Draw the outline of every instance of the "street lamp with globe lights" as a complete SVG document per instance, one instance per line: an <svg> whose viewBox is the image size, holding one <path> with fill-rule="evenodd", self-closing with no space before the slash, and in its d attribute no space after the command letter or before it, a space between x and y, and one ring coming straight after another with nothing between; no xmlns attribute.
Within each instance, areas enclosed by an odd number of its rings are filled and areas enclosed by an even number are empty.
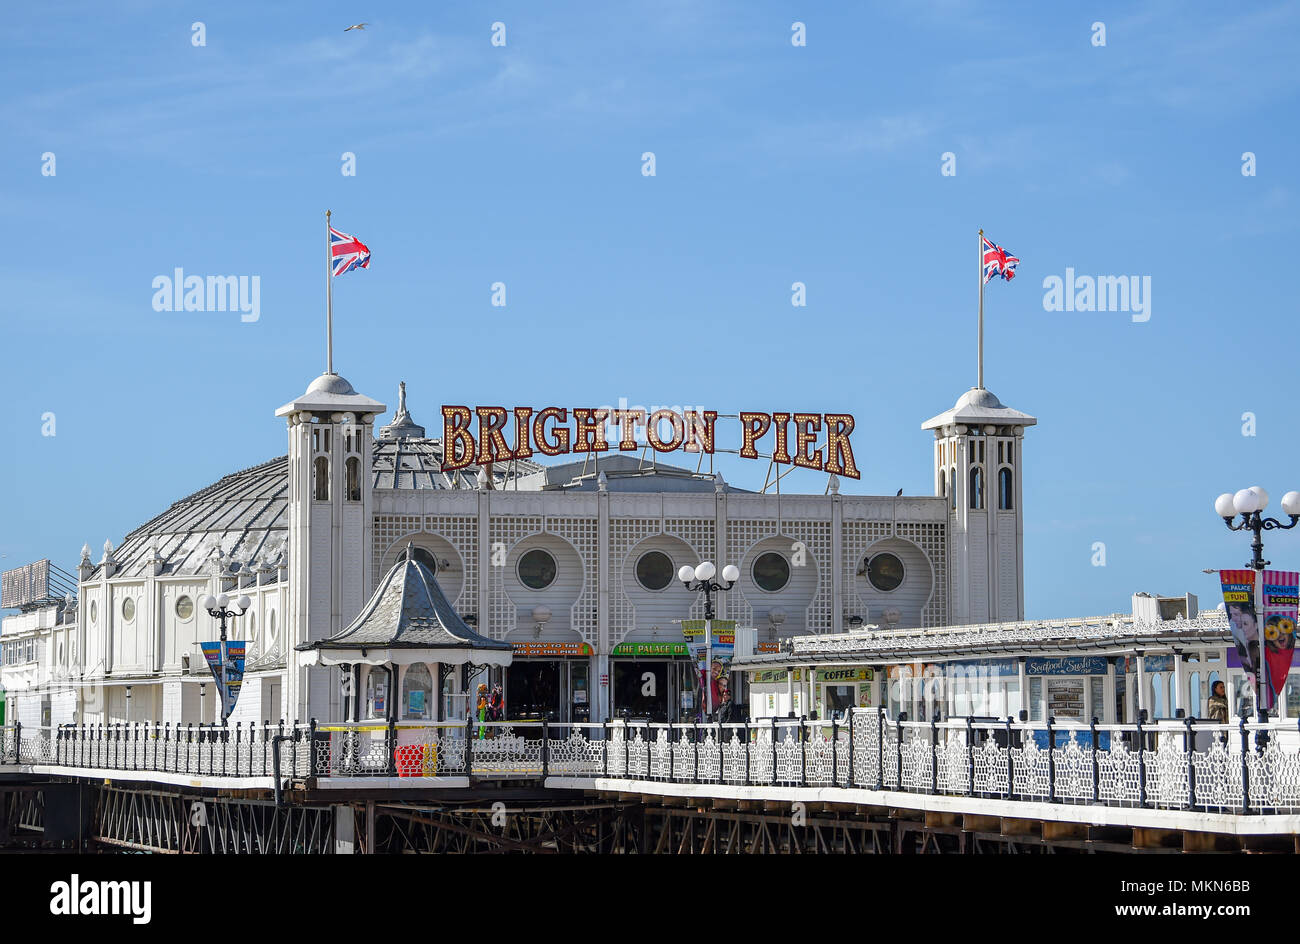
<svg viewBox="0 0 1300 944"><path fill-rule="evenodd" d="M1222 493L1214 502L1215 511L1231 531L1250 531L1253 535L1251 560L1245 565L1259 574L1272 563L1263 558L1262 531L1275 529L1288 530L1300 523L1300 491L1289 491L1282 498L1282 510L1291 520L1287 523L1262 515L1270 500L1268 492L1260 486L1252 486L1233 493ZM1260 721L1266 721L1265 692L1268 684L1263 642L1261 637L1258 670L1256 674L1256 705ZM1258 598L1262 578L1257 576L1255 583L1255 610L1258 620L1263 616ZM1233 523L1239 514L1241 519L1240 523Z"/></svg>
<svg viewBox="0 0 1300 944"><path fill-rule="evenodd" d="M233 603L237 609L229 608L232 601L228 594L223 593L216 596L209 594L200 601L200 605L214 618L220 620L220 656L219 673L216 678L218 685L218 702L222 709L221 724L226 727L229 711L233 709L233 703L226 705L226 674L228 670L227 644L227 622L244 614L251 606L251 599L246 595L241 594Z"/></svg>
<svg viewBox="0 0 1300 944"><path fill-rule="evenodd" d="M220 619L220 639L223 643L227 638L227 621L243 615L251 606L251 599L246 595L241 595L233 601L238 610L229 609L231 599L228 594L223 593L217 596L207 595L200 602L202 607L214 618Z"/></svg>
<svg viewBox="0 0 1300 944"><path fill-rule="evenodd" d="M709 561L703 561L698 566L683 565L678 572L678 578L689 591L703 592L705 596L705 618L712 621L715 617L712 595L715 591L729 591L739 578L739 569L734 565L724 565L721 574L721 582L713 580L717 573L715 565Z"/></svg>

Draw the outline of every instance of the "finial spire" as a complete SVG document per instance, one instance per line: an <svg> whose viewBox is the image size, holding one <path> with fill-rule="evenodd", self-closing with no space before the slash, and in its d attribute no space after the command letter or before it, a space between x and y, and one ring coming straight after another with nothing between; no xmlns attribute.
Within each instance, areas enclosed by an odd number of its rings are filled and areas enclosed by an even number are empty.
<svg viewBox="0 0 1300 944"><path fill-rule="evenodd" d="M403 380L399 385L399 398L392 422L385 426L378 429L377 438L384 441L407 438L425 438L425 429L414 422L407 408L406 395L406 385Z"/></svg>

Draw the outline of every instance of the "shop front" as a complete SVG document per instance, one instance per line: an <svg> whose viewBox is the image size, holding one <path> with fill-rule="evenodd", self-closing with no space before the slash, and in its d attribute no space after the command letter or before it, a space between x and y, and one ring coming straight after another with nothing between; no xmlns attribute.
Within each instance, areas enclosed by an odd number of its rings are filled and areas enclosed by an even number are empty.
<svg viewBox="0 0 1300 944"><path fill-rule="evenodd" d="M589 722L592 708L591 659L593 651L589 644L578 642L517 642L512 644L514 659L504 672L505 715L508 720L545 721L552 723Z"/></svg>
<svg viewBox="0 0 1300 944"><path fill-rule="evenodd" d="M1093 717L1104 723L1113 718L1114 710L1108 705L1107 680L1113 678L1113 662L1104 656L1054 658L1034 656L1024 659L1024 674L1027 680L1029 717L1031 721L1042 722L1049 718L1070 724L1089 724ZM1074 737L1083 746L1091 746L1091 733L1081 730ZM1098 738L1098 748L1109 749L1109 736L1103 732ZM1035 733L1041 747L1047 747L1047 733L1043 730Z"/></svg>
<svg viewBox="0 0 1300 944"><path fill-rule="evenodd" d="M954 660L927 666L925 674L931 676L942 675L944 682L943 713L945 717L991 717L995 718L1018 717L1022 706L1019 660L1013 657Z"/></svg>
<svg viewBox="0 0 1300 944"><path fill-rule="evenodd" d="M814 704L818 717L823 719L844 720L849 709L856 707L864 708L875 706L875 671L869 667L839 667L814 670Z"/></svg>
<svg viewBox="0 0 1300 944"><path fill-rule="evenodd" d="M803 717L807 709L808 703L806 690L808 669L800 667L792 669L777 669L753 671L749 672L749 716L752 721L771 718Z"/></svg>
<svg viewBox="0 0 1300 944"><path fill-rule="evenodd" d="M611 652L611 703L613 717L675 723L694 718L696 710L696 686L693 679L693 664L685 642L626 642L615 646Z"/></svg>

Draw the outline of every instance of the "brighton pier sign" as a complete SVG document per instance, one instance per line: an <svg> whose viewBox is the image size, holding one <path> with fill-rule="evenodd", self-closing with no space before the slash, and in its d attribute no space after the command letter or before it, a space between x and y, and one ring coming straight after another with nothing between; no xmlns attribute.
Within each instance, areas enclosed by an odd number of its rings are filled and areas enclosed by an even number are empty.
<svg viewBox="0 0 1300 944"><path fill-rule="evenodd" d="M639 450L647 445L660 453L679 451L714 455L716 449L716 424L719 414L710 410L572 408L549 407L535 412L531 407L471 407L451 405L443 407L444 471L532 457L535 451L547 456ZM727 450L747 459L769 458L774 462L860 479L849 437L856 423L850 414L740 412L738 416L741 428L740 450ZM771 432L773 442L770 455L759 456L758 443Z"/></svg>

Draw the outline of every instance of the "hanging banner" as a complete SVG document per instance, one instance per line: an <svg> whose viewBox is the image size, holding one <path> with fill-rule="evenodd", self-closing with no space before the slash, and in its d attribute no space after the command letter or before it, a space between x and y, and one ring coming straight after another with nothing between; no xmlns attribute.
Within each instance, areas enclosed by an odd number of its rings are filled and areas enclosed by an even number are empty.
<svg viewBox="0 0 1300 944"><path fill-rule="evenodd" d="M696 620L683 620L681 624L686 646L689 656L702 667L708 651L710 639L706 620L700 619Z"/></svg>
<svg viewBox="0 0 1300 944"><path fill-rule="evenodd" d="M216 682L222 712L221 716L223 720L227 719L233 711L242 685L246 650L244 641L229 640L199 643L202 651Z"/></svg>
<svg viewBox="0 0 1300 944"><path fill-rule="evenodd" d="M710 665L709 682L711 687L712 705L715 709L721 705L729 691L730 681L730 664L734 656L736 620L710 620Z"/></svg>
<svg viewBox="0 0 1300 944"><path fill-rule="evenodd" d="M1222 570L1220 574L1224 602L1236 650L1242 666L1246 671L1251 689L1256 689L1256 676L1259 666L1259 639L1258 620L1254 600L1255 572L1251 570Z"/></svg>
<svg viewBox="0 0 1300 944"><path fill-rule="evenodd" d="M716 660L720 658L729 663L734 654L736 620L715 620L710 621L710 639L713 658Z"/></svg>
<svg viewBox="0 0 1300 944"><path fill-rule="evenodd" d="M1294 653L1298 603L1300 603L1300 573L1268 570L1263 572L1263 593L1265 656L1267 667L1267 677L1274 699L1280 696L1290 670Z"/></svg>
<svg viewBox="0 0 1300 944"><path fill-rule="evenodd" d="M708 621L702 619L682 620L682 631L689 655L694 664L694 685L696 697L694 703L695 710L706 710L705 682L708 672L708 654L710 639L708 628Z"/></svg>
<svg viewBox="0 0 1300 944"><path fill-rule="evenodd" d="M682 620L682 630L688 652L695 663L697 690L700 694L699 705L706 717L722 703L724 693L728 691L730 682L729 676L730 664L734 654L736 620L699 620Z"/></svg>

